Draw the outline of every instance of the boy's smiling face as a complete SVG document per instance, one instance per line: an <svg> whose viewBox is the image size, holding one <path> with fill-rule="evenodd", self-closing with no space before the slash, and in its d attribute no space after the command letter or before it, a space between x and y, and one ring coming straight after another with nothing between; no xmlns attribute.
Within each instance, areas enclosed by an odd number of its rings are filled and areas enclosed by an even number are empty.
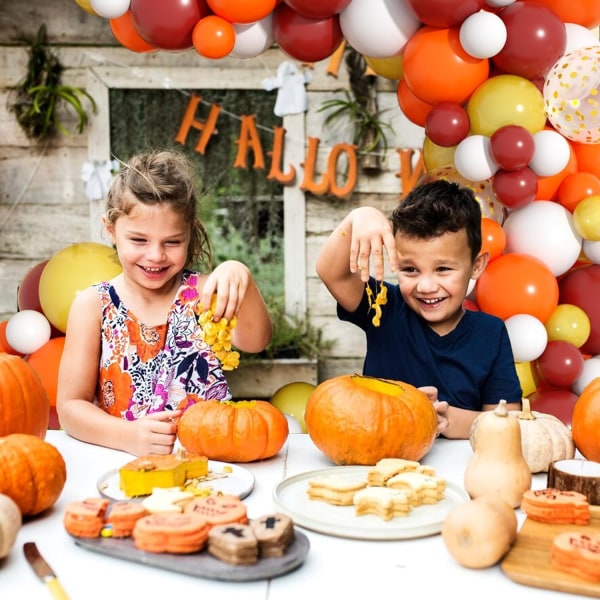
<svg viewBox="0 0 600 600"><path fill-rule="evenodd" d="M410 237L397 233L395 237L398 256L398 280L401 293L410 308L428 322L432 329L440 335L445 335L454 329L464 314L462 304L466 296L470 280L479 278L488 261L488 254L480 254L473 263L471 256L471 250L468 244L466 230L455 232L449 232L442 235L426 239Z"/></svg>

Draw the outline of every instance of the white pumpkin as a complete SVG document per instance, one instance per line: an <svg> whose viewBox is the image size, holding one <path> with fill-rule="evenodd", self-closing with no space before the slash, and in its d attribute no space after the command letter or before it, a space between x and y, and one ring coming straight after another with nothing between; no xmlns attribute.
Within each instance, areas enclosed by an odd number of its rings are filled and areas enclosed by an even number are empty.
<svg viewBox="0 0 600 600"><path fill-rule="evenodd" d="M551 463L557 460L574 458L575 448L570 428L554 415L532 411L530 407L529 398L522 398L522 411L510 411L510 413L517 417L521 428L522 451L525 459L529 466L532 473L547 472Z"/></svg>
<svg viewBox="0 0 600 600"><path fill-rule="evenodd" d="M5 558L9 554L15 542L22 523L22 514L17 504L8 495L0 494L0 559Z"/></svg>

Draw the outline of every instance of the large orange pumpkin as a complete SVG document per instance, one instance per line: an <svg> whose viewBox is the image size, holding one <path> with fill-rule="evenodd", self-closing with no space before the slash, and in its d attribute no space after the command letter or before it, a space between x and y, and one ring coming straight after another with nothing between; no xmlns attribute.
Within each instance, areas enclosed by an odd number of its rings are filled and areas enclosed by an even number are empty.
<svg viewBox="0 0 600 600"><path fill-rule="evenodd" d="M424 393L413 386L404 382L380 379L359 375L342 375L325 381L318 385L309 397L305 412L305 421L308 433L315 445L336 465L373 465L382 458L395 457L410 460L420 460L429 450L435 441L437 426L437 415L432 403Z"/></svg>
<svg viewBox="0 0 600 600"><path fill-rule="evenodd" d="M0 494L4 494L12 498L19 507L23 516L31 516L36 515L50 508L58 499L64 487L66 480L66 467L63 457L56 447L34 435L16 433L0 438Z"/></svg>
<svg viewBox="0 0 600 600"><path fill-rule="evenodd" d="M589 460L600 462L600 437L598 433L600 430L600 377L593 379L586 385L575 403L571 419L571 428L574 445L584 457Z"/></svg>
<svg viewBox="0 0 600 600"><path fill-rule="evenodd" d="M48 428L49 418L49 400L44 386L33 368L20 356L0 352L0 437L15 433L32 434L44 440Z"/></svg>
<svg viewBox="0 0 600 600"><path fill-rule="evenodd" d="M255 400L227 401L206 400L197 402L185 410L178 423L178 437L181 444L188 452L205 455L210 459L229 462L245 463L272 457L280 451L287 439L288 433L288 422L283 412L267 401Z"/></svg>

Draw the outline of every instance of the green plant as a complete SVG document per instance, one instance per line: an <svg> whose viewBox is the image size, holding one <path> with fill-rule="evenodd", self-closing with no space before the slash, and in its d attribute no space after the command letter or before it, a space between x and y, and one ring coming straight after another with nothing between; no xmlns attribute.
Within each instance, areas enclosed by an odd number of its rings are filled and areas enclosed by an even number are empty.
<svg viewBox="0 0 600 600"><path fill-rule="evenodd" d="M12 89L14 93L9 100L9 108L15 113L17 121L28 137L36 141L43 141L55 134L57 130L69 136L70 132L57 115L60 104L65 103L76 111L77 119L77 132L82 134L88 122L88 115L82 101L86 99L91 103L92 111L96 112L96 104L91 95L82 88L61 84L61 77L63 67L58 58L50 49L48 45L45 25L41 25L34 40L26 40L29 45L29 57L26 76Z"/></svg>

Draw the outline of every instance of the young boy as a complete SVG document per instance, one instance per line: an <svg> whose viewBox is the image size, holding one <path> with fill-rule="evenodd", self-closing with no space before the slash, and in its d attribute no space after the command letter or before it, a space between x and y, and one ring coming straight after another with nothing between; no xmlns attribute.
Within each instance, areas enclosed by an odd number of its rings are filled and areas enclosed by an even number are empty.
<svg viewBox="0 0 600 600"><path fill-rule="evenodd" d="M493 410L501 398L507 400L509 410L520 410L522 393L505 324L497 317L477 311L465 311L463 303L471 281L479 278L488 262L488 253L481 253L481 210L471 191L452 182L438 180L417 185L392 213L392 224L377 208L361 207L350 212L336 228L322 247L316 263L317 273L337 302L338 317L363 329L366 337L365 375L403 381L423 389L432 400L438 413L438 432L449 438L468 438L471 424L480 411ZM385 250L392 272L397 272L398 285L383 284ZM371 304L384 285L388 301L377 309Z"/></svg>

